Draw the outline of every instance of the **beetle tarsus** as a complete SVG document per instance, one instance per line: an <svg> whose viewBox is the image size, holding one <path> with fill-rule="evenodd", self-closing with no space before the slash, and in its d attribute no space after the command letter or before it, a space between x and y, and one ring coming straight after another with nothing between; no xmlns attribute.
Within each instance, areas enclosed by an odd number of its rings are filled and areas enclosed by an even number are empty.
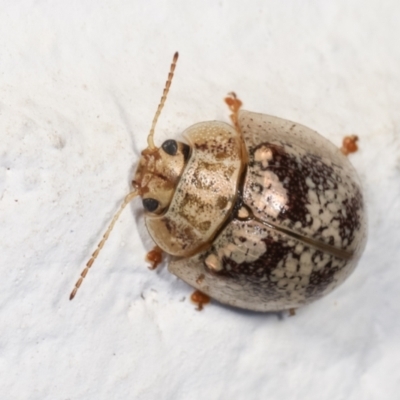
<svg viewBox="0 0 400 400"><path fill-rule="evenodd" d="M157 267L162 261L163 252L161 248L160 247L156 245L152 250L147 253L146 257L146 261L150 263L149 269L154 271Z"/></svg>
<svg viewBox="0 0 400 400"><path fill-rule="evenodd" d="M357 143L358 139L359 138L355 135L350 135L352 136L345 136L343 139L343 143L341 149L340 149L343 154L347 156L348 154L356 152L358 149Z"/></svg>
<svg viewBox="0 0 400 400"><path fill-rule="evenodd" d="M192 294L190 298L193 303L197 304L197 306L196 310L198 311L202 311L205 304L208 304L210 301L210 297L204 293L198 290L195 290Z"/></svg>
<svg viewBox="0 0 400 400"><path fill-rule="evenodd" d="M240 109L242 105L242 101L238 99L235 92L230 92L226 98L224 99L229 108L232 113L230 117L235 127L240 131L238 121L238 114Z"/></svg>

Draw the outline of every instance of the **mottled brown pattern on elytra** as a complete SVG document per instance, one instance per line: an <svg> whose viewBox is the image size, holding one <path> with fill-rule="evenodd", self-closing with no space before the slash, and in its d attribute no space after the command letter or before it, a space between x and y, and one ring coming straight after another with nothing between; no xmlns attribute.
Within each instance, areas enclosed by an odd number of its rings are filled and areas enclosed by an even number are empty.
<svg viewBox="0 0 400 400"><path fill-rule="evenodd" d="M353 197L344 199L341 204L343 209L339 209L335 216L330 220L331 225L334 221L339 221L339 228L338 226L339 235L342 240L347 242L342 247L345 249L351 245L357 233L361 226L360 213L363 209L362 195L358 187L354 187L355 196ZM316 234L320 234L327 228L323 224L319 229L315 231ZM330 236L326 242L331 245L334 245L334 238Z"/></svg>
<svg viewBox="0 0 400 400"><path fill-rule="evenodd" d="M332 267L332 261L329 261L324 267L324 268L319 271L313 271L310 276L310 283L306 289L307 295L311 297L317 297L323 294L326 288L334 281L335 275L338 272L343 268L339 267Z"/></svg>
<svg viewBox="0 0 400 400"><path fill-rule="evenodd" d="M346 260L342 260L307 245L299 240L291 238L284 234L260 226L251 221L242 221L234 220L208 250L201 257L206 271L217 279L222 279L242 284L246 282L259 297L267 300L292 301L306 303L323 295L326 290L331 290L342 281L343 273L348 264ZM254 236L258 232L261 241L265 244L264 248L253 261L238 261L238 253L249 255L254 251L259 251L260 247L256 250ZM221 270L210 269L205 261L209 254L213 254L220 259ZM248 231L246 236L238 235L238 230Z"/></svg>
<svg viewBox="0 0 400 400"><path fill-rule="evenodd" d="M210 269L204 264L207 271L212 274L221 278L237 280L245 278L248 282L252 282L252 288L264 297L267 296L269 300L278 300L282 298L286 298L296 291L304 296L304 302L321 296L328 286L332 285L335 279L335 274L346 266L346 261L340 261L339 266L333 267L333 256L328 256L330 257L322 268L318 269L316 264L324 257L328 257L323 252L304 246L302 253L296 253L293 246L289 246L283 241L277 239L270 236L262 240L266 245L266 252L259 257L255 262L249 262L237 263L229 257L223 256L221 260L222 267L222 271L215 271ZM301 257L304 252L312 252L311 261L314 266L313 270L309 276L309 283L300 287L299 283L295 284L295 288L289 290L288 287L291 282L296 282L303 276L301 272ZM281 270L285 271L287 283L279 286L277 283L278 279L273 275L280 265ZM290 258L298 262L296 270L289 274L284 266L286 261ZM206 254L204 259L209 252L215 252L214 246ZM247 238L240 237L241 241L245 242Z"/></svg>
<svg viewBox="0 0 400 400"><path fill-rule="evenodd" d="M290 249L278 242L270 243L268 250L264 255L254 262L250 263L246 262L239 264L234 261L230 258L224 256L221 261L223 267L221 271L214 271L210 269L204 264L207 271L218 279L225 279L237 281L244 279L250 283L253 291L249 296L259 296L263 298L267 297L270 301L278 300L283 296L276 284L276 282L271 281L271 273L276 267L278 263L290 253Z"/></svg>
<svg viewBox="0 0 400 400"><path fill-rule="evenodd" d="M314 191L320 203L320 214L324 212L324 206L321 202L320 195L324 195L325 191L338 191L338 184L342 184L342 178L334 167L326 164L319 156L310 154L296 157L285 152L284 147L271 144L267 144L272 154L272 158L265 167L259 162L253 161L256 150L267 145L263 143L252 149L250 156L250 167L257 164L257 168L253 170L250 168L251 173L256 176L260 174L256 171L270 171L276 175L286 191L288 199L281 209L277 218L271 218L275 222L291 220L294 225L297 221L301 223L302 229L313 226L313 217L307 207L310 203L309 196L309 190ZM352 189L355 196L344 200L340 206L344 209L339 208L327 226L323 224L312 233L321 240L330 245L335 245L334 236L323 237L322 232L330 226L336 219L339 223L338 232L342 241L347 239L346 245L351 244L355 237L357 231L361 225L359 214L362 209L362 196L358 187L353 184ZM249 187L256 193L262 193L264 189L258 182L253 182ZM307 180L314 184L315 188L311 189L307 184ZM332 202L339 204L335 194Z"/></svg>
<svg viewBox="0 0 400 400"><path fill-rule="evenodd" d="M290 155L285 152L284 148L276 145L268 144L273 156L266 169L259 163L260 170L268 170L276 174L286 190L287 190L288 202L285 208L278 216L277 220L289 219L293 221L300 221L303 226L311 226L312 222L307 221L306 216L309 212L306 207L309 202L308 197L308 193L310 189L305 181L308 178L315 183L322 186L321 190L337 189L337 180L340 179L336 174L333 168L323 163L320 157L312 155L308 155L303 157L295 157ZM251 155L254 160L254 152L260 147L265 145L265 143L254 148ZM327 184L331 181L331 185Z"/></svg>
<svg viewBox="0 0 400 400"><path fill-rule="evenodd" d="M245 262L238 264L230 258L223 257L222 261L223 265L223 270L222 274L226 276L235 276L236 274L245 275L259 280L261 278L269 277L272 271L277 267L278 263L287 257L292 252L291 248L281 242L274 241L270 236L269 238L262 240L267 246L267 251L259 258L254 262L249 263ZM242 243L246 241L246 238L241 238Z"/></svg>
<svg viewBox="0 0 400 400"><path fill-rule="evenodd" d="M348 239L347 246L352 243L354 239L356 234L361 227L360 214L360 210L363 211L363 206L362 195L358 187L355 187L355 196L344 200L343 205L345 209L346 214L345 216L341 215L339 219L339 228L340 236L344 239Z"/></svg>

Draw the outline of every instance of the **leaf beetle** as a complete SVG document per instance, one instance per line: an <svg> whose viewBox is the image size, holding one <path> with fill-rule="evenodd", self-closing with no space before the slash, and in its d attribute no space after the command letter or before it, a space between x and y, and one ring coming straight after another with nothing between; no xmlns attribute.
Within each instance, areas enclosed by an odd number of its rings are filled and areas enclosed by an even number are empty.
<svg viewBox="0 0 400 400"><path fill-rule="evenodd" d="M183 141L167 140L158 148L154 142L154 130L168 93L178 57L175 53L166 85L148 137L148 147L143 151L132 183L133 191L128 194L76 284L69 299L73 298L108 237L124 207L134 198L141 196L147 230L157 246L146 256L154 269L161 261L163 252L172 256L167 269L205 295L202 301L208 296L224 304L256 311L273 311L292 310L309 303L327 294L344 281L354 269L364 249L366 240L366 220L361 186L355 170L345 155L357 149L355 136L346 138L341 150L316 132L300 124L272 116L241 110L241 102L233 92L225 100L231 112L232 125L217 121L197 123L183 131Z"/></svg>

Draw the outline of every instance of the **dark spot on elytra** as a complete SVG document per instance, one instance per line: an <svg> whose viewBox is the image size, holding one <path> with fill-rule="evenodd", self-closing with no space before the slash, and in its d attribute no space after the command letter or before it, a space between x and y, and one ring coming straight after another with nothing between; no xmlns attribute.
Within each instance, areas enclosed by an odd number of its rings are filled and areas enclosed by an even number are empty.
<svg viewBox="0 0 400 400"><path fill-rule="evenodd" d="M308 193L310 189L306 182L307 178L316 184L318 181L322 186L322 191L330 189L334 190L337 189L337 175L332 167L324 164L319 156L309 154L299 158L285 152L284 147L272 144L267 144L272 153L272 159L265 168L260 162L259 167L262 171L268 170L275 174L286 190L288 198L287 204L281 210L277 219L288 219L295 222L299 221L303 227L309 226L310 222L305 219L309 212L306 206L309 204ZM253 149L251 154L254 161L254 154L261 146L265 147L265 143L263 143Z"/></svg>
<svg viewBox="0 0 400 400"><path fill-rule="evenodd" d="M253 262L244 262L239 264L230 258L226 257L223 257L223 269L228 276L243 275L257 279L268 277L270 277L271 273L277 266L279 262L283 260L292 252L292 248L288 246L283 242L275 240L271 237L268 237L262 240L266 245L267 251ZM239 238L240 242L245 242L247 238Z"/></svg>

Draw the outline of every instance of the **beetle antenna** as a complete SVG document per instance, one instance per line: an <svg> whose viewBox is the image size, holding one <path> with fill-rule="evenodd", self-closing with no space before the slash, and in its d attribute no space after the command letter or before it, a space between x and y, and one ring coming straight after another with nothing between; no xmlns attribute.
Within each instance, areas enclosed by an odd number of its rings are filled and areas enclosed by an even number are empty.
<svg viewBox="0 0 400 400"><path fill-rule="evenodd" d="M96 249L87 263L86 266L82 272L81 275L76 283L74 288L70 295L70 301L74 298L77 292L88 272L91 267L98 256L109 236L114 227L115 224L123 210L127 206L131 200L139 194L136 190L127 195L119 209L115 214L102 239L99 243Z"/></svg>
<svg viewBox="0 0 400 400"><path fill-rule="evenodd" d="M148 147L151 148L155 148L154 139L153 141L155 127L158 119L165 103L171 84L174 74L174 72L178 58L179 54L178 52L175 52L170 68L170 69L161 100L159 104L153 120L149 135L148 136Z"/></svg>

